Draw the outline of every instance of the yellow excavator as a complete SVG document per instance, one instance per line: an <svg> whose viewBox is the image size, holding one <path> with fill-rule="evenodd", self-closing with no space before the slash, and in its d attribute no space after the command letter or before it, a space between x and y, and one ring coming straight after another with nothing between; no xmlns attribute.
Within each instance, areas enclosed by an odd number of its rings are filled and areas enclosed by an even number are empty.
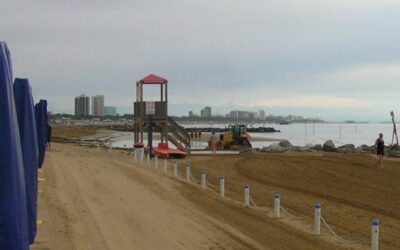
<svg viewBox="0 0 400 250"><path fill-rule="evenodd" d="M228 130L228 131L221 135L220 138L220 146L224 149L234 149L251 148L252 146L249 140L250 136L247 134L246 130L246 125L229 125Z"/></svg>

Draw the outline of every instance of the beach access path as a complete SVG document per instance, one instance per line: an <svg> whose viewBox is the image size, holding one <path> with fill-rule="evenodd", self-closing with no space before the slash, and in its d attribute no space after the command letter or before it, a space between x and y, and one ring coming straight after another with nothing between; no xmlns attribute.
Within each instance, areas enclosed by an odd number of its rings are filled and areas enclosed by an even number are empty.
<svg viewBox="0 0 400 250"><path fill-rule="evenodd" d="M195 209L194 205L184 199L177 189L182 188L182 184L146 170L134 167L132 157L119 153L111 154L83 147L58 144L53 144L52 151L48 153L42 175L45 180L40 186L39 209L39 217L43 222L38 228L37 242L32 249L135 249L208 249L212 248L241 249L248 244L258 246L258 244L235 230ZM231 234L237 235L238 240L232 240Z"/></svg>

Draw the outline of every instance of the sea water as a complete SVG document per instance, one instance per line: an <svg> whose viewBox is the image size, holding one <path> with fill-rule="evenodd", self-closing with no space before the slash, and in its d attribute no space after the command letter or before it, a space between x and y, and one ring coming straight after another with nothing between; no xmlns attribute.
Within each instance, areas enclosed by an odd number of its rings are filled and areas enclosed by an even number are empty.
<svg viewBox="0 0 400 250"><path fill-rule="evenodd" d="M357 146L364 144L369 145L373 145L378 137L379 133L383 133L385 142L387 144L391 144L392 140L392 131L393 129L392 124L351 123L305 123L301 124L297 123L298 124L280 125L272 125L275 129L282 131L277 133L267 133L252 135L259 137L264 137L278 139L288 139L293 145L302 146L309 144L322 144L328 140L332 140L336 145L353 144Z"/></svg>
<svg viewBox="0 0 400 250"><path fill-rule="evenodd" d="M327 140L331 140L338 146L346 144L353 144L357 146L364 144L373 145L378 137L379 132L384 134L385 145L392 144L392 134L393 128L392 124L386 123L300 123L296 123L287 125L273 124L265 124L252 124L247 127L273 127L281 132L269 133L249 133L250 136L256 138L265 138L265 141L260 141L258 140L252 143L254 147L261 147L271 145L271 140L281 140L285 139L290 141L293 145L300 146L322 144ZM113 147L121 147L132 148L133 142L133 133L128 133L121 137L114 138L112 143ZM186 128L202 127L221 128L229 127L228 124L200 123L192 124L179 124ZM206 147L207 143L203 142L199 142L192 145L194 149L200 149ZM152 145L156 145L160 141L154 140Z"/></svg>

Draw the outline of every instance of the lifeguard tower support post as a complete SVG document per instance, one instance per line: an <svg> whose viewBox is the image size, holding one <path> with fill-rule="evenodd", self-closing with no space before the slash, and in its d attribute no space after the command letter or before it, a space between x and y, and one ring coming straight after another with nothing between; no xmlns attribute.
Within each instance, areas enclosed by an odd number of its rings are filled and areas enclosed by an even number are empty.
<svg viewBox="0 0 400 250"><path fill-rule="evenodd" d="M153 74L151 74L136 82L136 100L134 103L134 144L143 143L143 137L145 130L151 135L152 131L160 133L160 139L161 143L157 147L163 147L163 149L168 149L168 141L175 145L178 149L186 152L190 152L190 136L185 129L176 123L172 118L168 116L168 91L167 93L168 80ZM160 85L160 101L152 102L147 102L143 100L143 86L149 84ZM151 148L151 136L148 141ZM146 108L146 103L147 105L147 111Z"/></svg>

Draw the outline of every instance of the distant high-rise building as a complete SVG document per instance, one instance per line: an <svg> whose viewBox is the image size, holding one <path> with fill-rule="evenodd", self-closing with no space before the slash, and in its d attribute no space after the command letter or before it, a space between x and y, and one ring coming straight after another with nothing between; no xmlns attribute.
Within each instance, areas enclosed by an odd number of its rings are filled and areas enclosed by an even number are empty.
<svg viewBox="0 0 400 250"><path fill-rule="evenodd" d="M249 118L255 120L253 119L258 119L258 112L248 112L248 114Z"/></svg>
<svg viewBox="0 0 400 250"><path fill-rule="evenodd" d="M212 111L211 107L207 106L205 107L203 107L205 108L201 110L201 117L212 117Z"/></svg>
<svg viewBox="0 0 400 250"><path fill-rule="evenodd" d="M194 115L193 111L189 111L189 112L188 116L191 117L195 116Z"/></svg>
<svg viewBox="0 0 400 250"><path fill-rule="evenodd" d="M110 116L115 116L117 115L117 111L116 107L112 106L106 106L105 108L104 106L104 111L105 115Z"/></svg>
<svg viewBox="0 0 400 250"><path fill-rule="evenodd" d="M261 120L265 120L266 118L265 111L263 110L259 110L259 119Z"/></svg>
<svg viewBox="0 0 400 250"><path fill-rule="evenodd" d="M238 111L238 118L249 118L249 112L247 111Z"/></svg>
<svg viewBox="0 0 400 250"><path fill-rule="evenodd" d="M239 117L238 113L239 115L239 111L235 110L231 111L230 112L230 117L233 118L238 118Z"/></svg>
<svg viewBox="0 0 400 250"><path fill-rule="evenodd" d="M206 113L207 118L208 117L212 117L212 108L208 106L204 108Z"/></svg>
<svg viewBox="0 0 400 250"><path fill-rule="evenodd" d="M75 97L75 116L82 117L90 116L89 115L90 106L89 101L89 97L83 94L80 96Z"/></svg>
<svg viewBox="0 0 400 250"><path fill-rule="evenodd" d="M105 115L104 110L104 96L102 95L97 95L92 97L92 115L95 116L103 116Z"/></svg>

